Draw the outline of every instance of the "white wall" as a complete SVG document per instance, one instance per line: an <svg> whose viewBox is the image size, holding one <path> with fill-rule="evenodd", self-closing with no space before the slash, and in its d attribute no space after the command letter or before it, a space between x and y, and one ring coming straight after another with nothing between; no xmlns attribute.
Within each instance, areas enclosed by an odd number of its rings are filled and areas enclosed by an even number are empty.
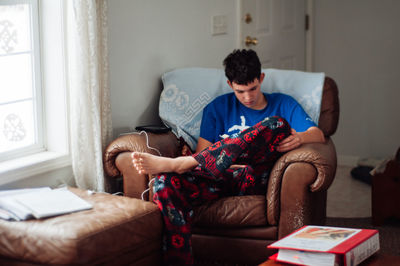
<svg viewBox="0 0 400 266"><path fill-rule="evenodd" d="M339 156L358 157L382 157L393 156L400 145L400 84L399 80L400 72L400 15L400 1L388 0L338 0L334 1L326 0L315 0L314 5L315 18L314 71L323 71L336 80L339 88L341 109L341 113L338 131L333 138L335 142Z"/></svg>
<svg viewBox="0 0 400 266"><path fill-rule="evenodd" d="M166 1L152 0L113 0L108 2L109 8L109 49L112 114L114 133L117 134L139 125L158 123L158 101L161 88L161 75L165 72L176 68L192 66L222 68L222 62L226 55L236 48L237 30L236 22L237 18L236 9L237 1L227 0L170 0ZM212 36L211 31L211 20L213 15L226 15L228 24L227 34Z"/></svg>

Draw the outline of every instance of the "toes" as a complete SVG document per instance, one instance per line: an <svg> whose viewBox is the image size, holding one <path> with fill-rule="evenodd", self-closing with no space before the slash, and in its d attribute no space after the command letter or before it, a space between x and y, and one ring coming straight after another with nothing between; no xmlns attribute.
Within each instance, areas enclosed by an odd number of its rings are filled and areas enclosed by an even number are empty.
<svg viewBox="0 0 400 266"><path fill-rule="evenodd" d="M142 159L141 158L141 154L138 152L132 152L131 154L131 158L134 160Z"/></svg>
<svg viewBox="0 0 400 266"><path fill-rule="evenodd" d="M138 166L135 165L135 169L136 169L138 173L143 173L144 169L142 167Z"/></svg>
<svg viewBox="0 0 400 266"><path fill-rule="evenodd" d="M146 171L144 169L140 168L141 169L137 169L138 173L141 174L146 174Z"/></svg>
<svg viewBox="0 0 400 266"><path fill-rule="evenodd" d="M143 162L143 158L139 157L138 158L134 158L132 159L132 163L135 165L141 165Z"/></svg>

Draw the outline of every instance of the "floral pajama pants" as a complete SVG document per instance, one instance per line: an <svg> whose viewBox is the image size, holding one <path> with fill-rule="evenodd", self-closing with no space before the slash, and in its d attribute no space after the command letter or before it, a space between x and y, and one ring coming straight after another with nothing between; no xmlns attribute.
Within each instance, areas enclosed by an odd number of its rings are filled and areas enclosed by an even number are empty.
<svg viewBox="0 0 400 266"><path fill-rule="evenodd" d="M237 138L227 138L217 142L199 153L192 155L200 164L192 170L183 174L169 173L160 174L155 178L154 187L154 199L162 213L165 226L165 231L163 247L164 255L164 261L166 265L193 265L193 258L191 248L191 228L194 206L228 196L265 194L270 170L281 154L276 151L279 142L290 135L290 127L285 119L278 117L270 117L241 132ZM228 168L233 164L246 165L246 167L234 169Z"/></svg>

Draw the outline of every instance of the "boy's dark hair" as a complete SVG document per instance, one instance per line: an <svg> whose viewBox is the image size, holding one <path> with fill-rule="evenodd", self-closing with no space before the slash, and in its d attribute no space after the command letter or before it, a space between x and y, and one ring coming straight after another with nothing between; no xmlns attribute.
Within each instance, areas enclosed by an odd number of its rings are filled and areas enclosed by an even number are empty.
<svg viewBox="0 0 400 266"><path fill-rule="evenodd" d="M253 82L255 78L259 79L261 74L261 64L256 52L250 49L248 50L243 49L241 50L236 49L231 53L224 59L223 64L225 67L225 74L228 79L231 83L234 82L241 85L246 85L249 83Z"/></svg>

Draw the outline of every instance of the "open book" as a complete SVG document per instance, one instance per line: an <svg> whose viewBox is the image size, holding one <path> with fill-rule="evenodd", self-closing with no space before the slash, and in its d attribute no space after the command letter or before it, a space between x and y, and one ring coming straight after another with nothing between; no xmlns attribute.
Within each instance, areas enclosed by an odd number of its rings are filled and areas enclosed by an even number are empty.
<svg viewBox="0 0 400 266"><path fill-rule="evenodd" d="M42 188L24 189L1 191L0 194L0 218L2 219L18 221L25 220L32 218L37 218L37 219L64 214L84 210L91 209L92 205L70 191L66 188L55 189L51 189L47 187Z"/></svg>

